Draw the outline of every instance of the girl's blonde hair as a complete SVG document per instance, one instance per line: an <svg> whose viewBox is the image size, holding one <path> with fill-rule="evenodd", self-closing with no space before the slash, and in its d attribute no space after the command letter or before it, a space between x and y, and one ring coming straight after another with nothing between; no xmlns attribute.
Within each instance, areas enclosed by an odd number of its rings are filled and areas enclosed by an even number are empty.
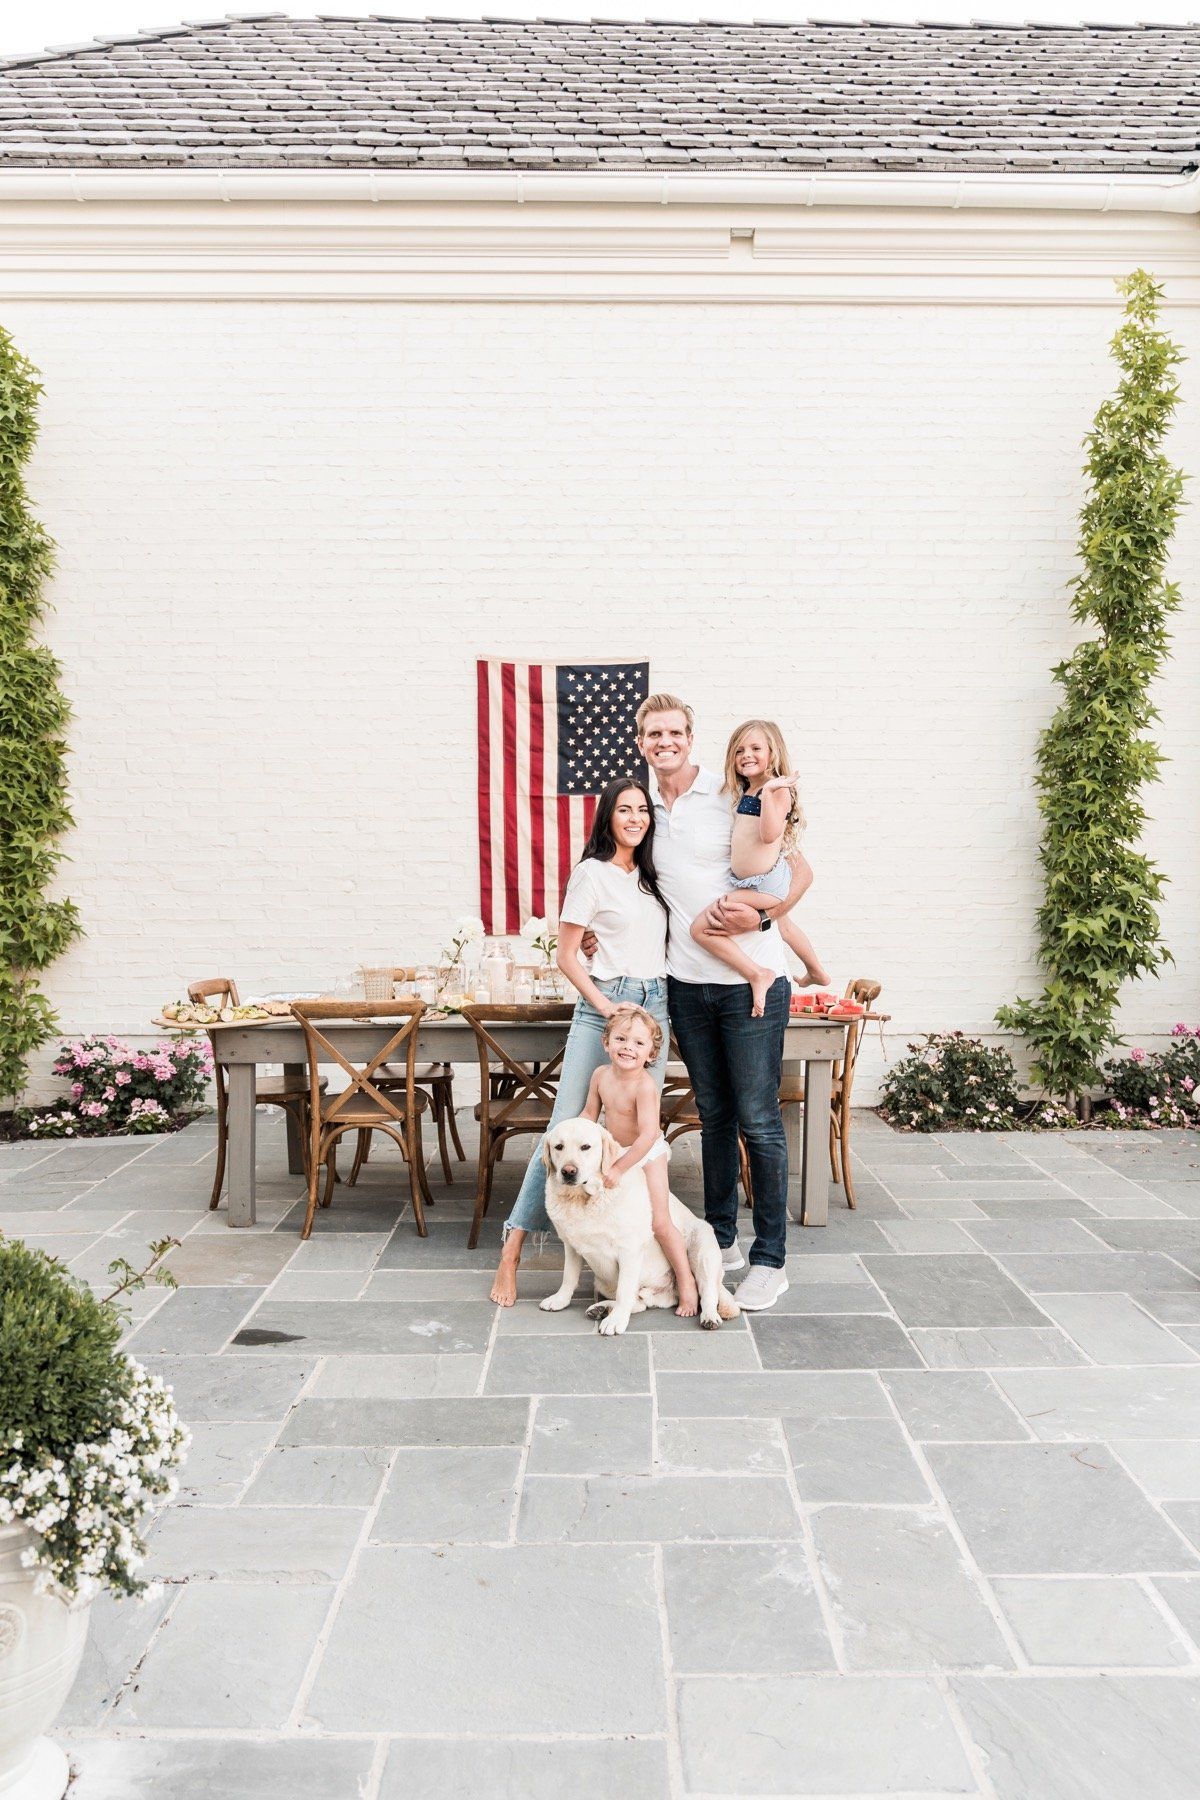
<svg viewBox="0 0 1200 1800"><path fill-rule="evenodd" d="M748 789L748 783L737 773L736 760L738 748L743 737L752 730L762 735L768 746L772 776L790 776L795 773L780 727L772 720L756 718L746 720L735 729L729 740L725 757L723 791L730 794L734 805ZM782 855L790 855L797 848L806 820L797 795L793 790L781 848Z"/></svg>
<svg viewBox="0 0 1200 1800"><path fill-rule="evenodd" d="M663 1031L659 1021L643 1008L631 1003L618 1003L616 1011L606 1019L602 1034L602 1043L607 1047L611 1033L618 1024L627 1024L635 1018L645 1027L650 1036L652 1044L651 1064L656 1061L661 1051L664 1039Z"/></svg>

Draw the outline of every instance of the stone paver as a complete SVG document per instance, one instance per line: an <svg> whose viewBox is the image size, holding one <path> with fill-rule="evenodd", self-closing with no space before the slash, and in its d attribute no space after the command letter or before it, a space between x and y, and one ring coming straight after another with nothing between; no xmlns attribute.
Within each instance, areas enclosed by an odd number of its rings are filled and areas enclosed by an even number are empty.
<svg viewBox="0 0 1200 1800"><path fill-rule="evenodd" d="M556 1246L530 1258L517 1308L499 1315L486 1295L520 1159L503 1163L480 1248L465 1249L470 1172L447 1189L436 1166L429 1238L415 1236L398 1159L384 1146L300 1244L299 1184L285 1173L280 1120L260 1117L260 1225L236 1234L207 1209L213 1128L121 1145L0 1146L0 1220L100 1284L108 1261L172 1232L181 1291L138 1296L129 1346L169 1380L196 1441L176 1504L151 1537L150 1571L166 1585L146 1609L99 1602L78 1683L57 1728L76 1765L78 1800L382 1799L468 1793L492 1800L619 1794L638 1800L718 1795L965 1796L986 1800L1104 1800L1127 1793L1193 1800L1200 1694L1200 1144L1195 1135L901 1138L867 1114L856 1121L862 1209L850 1215L834 1195L829 1229L790 1232L788 1296L777 1310L708 1334L668 1313L638 1316L624 1340L600 1339L582 1313L542 1315L535 1302L555 1284ZM681 1197L699 1203L698 1157L692 1144L672 1164Z"/></svg>

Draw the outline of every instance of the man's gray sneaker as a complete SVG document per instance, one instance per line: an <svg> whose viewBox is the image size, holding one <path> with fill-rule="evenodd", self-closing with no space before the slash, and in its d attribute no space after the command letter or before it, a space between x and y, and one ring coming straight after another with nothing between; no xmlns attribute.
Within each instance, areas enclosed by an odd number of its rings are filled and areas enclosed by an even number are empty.
<svg viewBox="0 0 1200 1800"><path fill-rule="evenodd" d="M726 1272L737 1271L745 1266L745 1258L736 1239L732 1244L723 1248L721 1252L723 1267Z"/></svg>
<svg viewBox="0 0 1200 1800"><path fill-rule="evenodd" d="M787 1290L789 1285L785 1271L763 1265L754 1265L735 1291L734 1298L741 1310L753 1312L766 1309L774 1305Z"/></svg>

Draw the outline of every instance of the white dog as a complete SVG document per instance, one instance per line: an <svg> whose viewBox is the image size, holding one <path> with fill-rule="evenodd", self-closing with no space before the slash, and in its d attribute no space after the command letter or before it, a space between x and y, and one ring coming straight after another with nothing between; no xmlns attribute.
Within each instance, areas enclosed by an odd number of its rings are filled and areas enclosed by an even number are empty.
<svg viewBox="0 0 1200 1800"><path fill-rule="evenodd" d="M672 1267L653 1235L650 1199L643 1170L629 1169L614 1188L605 1187L602 1177L623 1151L609 1132L584 1117L560 1122L548 1131L542 1153L548 1171L546 1208L565 1249L563 1280L558 1292L540 1302L544 1311L564 1310L573 1298L584 1261L593 1271L598 1292L606 1297L589 1308L588 1317L600 1318L599 1331L607 1336L625 1332L631 1314L652 1307L673 1307L679 1302ZM718 1329L722 1319L738 1317L739 1307L723 1286L722 1256L711 1226L670 1195L671 1217L681 1232L699 1291L701 1327Z"/></svg>

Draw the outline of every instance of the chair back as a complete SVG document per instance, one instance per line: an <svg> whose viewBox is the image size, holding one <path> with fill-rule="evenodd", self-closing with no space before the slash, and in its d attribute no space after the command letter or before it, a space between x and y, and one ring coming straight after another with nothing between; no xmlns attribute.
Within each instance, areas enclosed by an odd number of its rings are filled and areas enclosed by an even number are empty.
<svg viewBox="0 0 1200 1800"><path fill-rule="evenodd" d="M235 1006L240 1004L236 983L231 978L220 977L189 983L187 991L189 1000L196 1004L216 999L218 1011L226 1005Z"/></svg>
<svg viewBox="0 0 1200 1800"><path fill-rule="evenodd" d="M573 1003L555 1001L524 1004L482 1003L461 1008L474 1033L479 1060L481 1083L480 1127L484 1135L517 1128L520 1108L531 1103L552 1111L565 1050L565 1040L548 1062L540 1056L522 1061L494 1033L497 1026L520 1024L570 1023L575 1011Z"/></svg>
<svg viewBox="0 0 1200 1800"><path fill-rule="evenodd" d="M187 990L189 1000L195 1003L214 1001L218 1010L223 1010L227 1005L233 1007L240 1004L236 983L229 977L218 977L189 983ZM226 1092L226 1079L224 1067L216 1057L216 1035L211 1029L206 1032L212 1052L212 1077L217 1097L219 1118L223 1118Z"/></svg>
<svg viewBox="0 0 1200 1800"><path fill-rule="evenodd" d="M399 1124L405 1122L414 1082L418 1025L427 1008L420 1001L410 1000L378 1002L356 999L294 1001L291 1008L305 1035L311 1105L314 1119L322 1117L319 1062L337 1064L349 1079L346 1088L324 1102L325 1123L335 1123L340 1116L352 1113L356 1102L366 1099ZM321 1023L336 1020L369 1020L397 1020L397 1028L365 1064L358 1065L348 1059L337 1039L320 1029ZM401 1050L405 1073L405 1091L403 1096L375 1085L374 1075Z"/></svg>
<svg viewBox="0 0 1200 1800"><path fill-rule="evenodd" d="M847 1024L845 1056L834 1067L834 1080L840 1082L842 1103L848 1107L860 1045L866 1022L865 1018L859 1016ZM843 997L861 1005L868 1011L881 992L881 983L865 978L855 978L848 983Z"/></svg>

